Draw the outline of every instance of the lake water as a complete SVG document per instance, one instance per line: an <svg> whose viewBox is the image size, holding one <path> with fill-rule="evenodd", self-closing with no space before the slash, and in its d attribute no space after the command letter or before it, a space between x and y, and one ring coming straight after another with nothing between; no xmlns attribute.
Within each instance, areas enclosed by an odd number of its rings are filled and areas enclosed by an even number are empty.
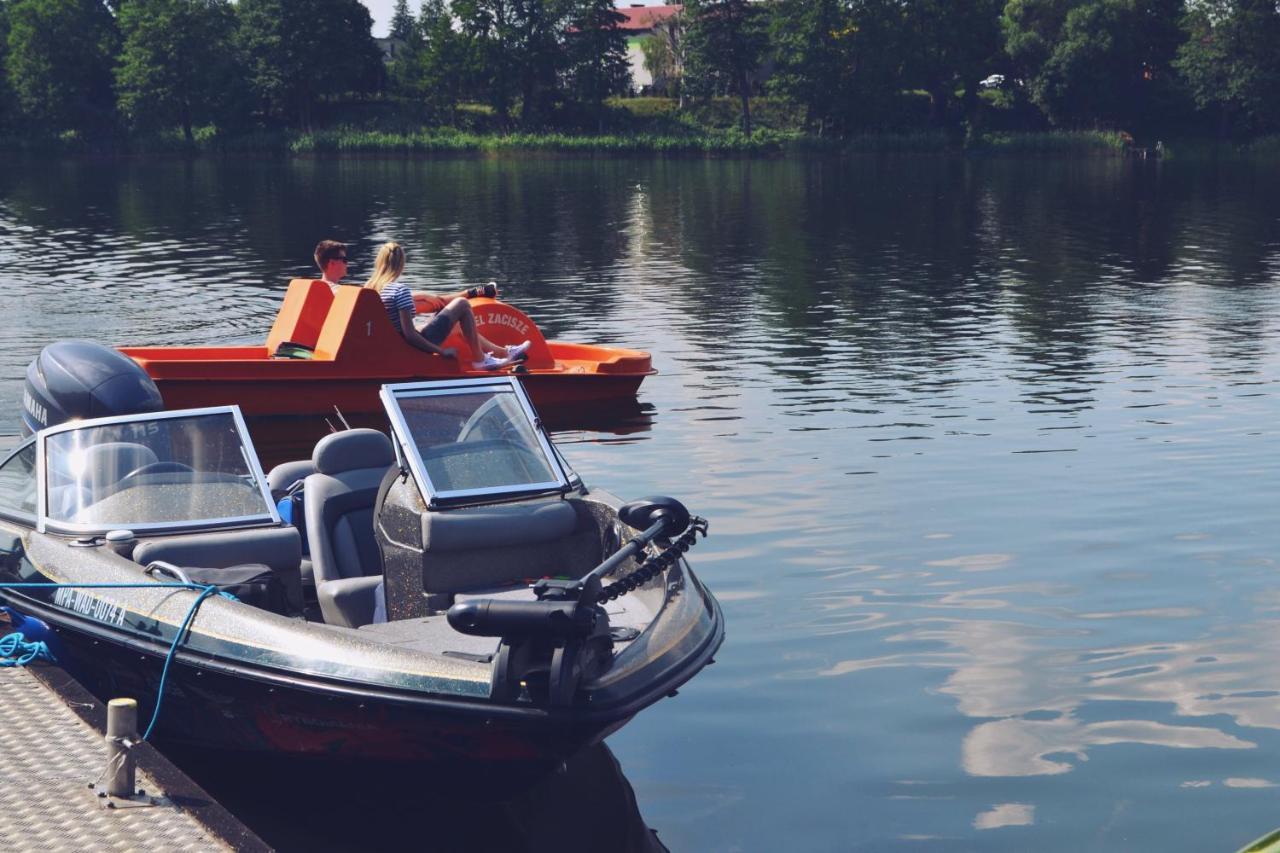
<svg viewBox="0 0 1280 853"><path fill-rule="evenodd" d="M1280 824L1280 528L1275 522L1280 462L1280 171L1274 164L897 158L811 161L369 160L27 164L0 172L0 245L6 321L0 328L0 434L17 432L22 369L50 339L87 336L113 343L214 343L263 339L288 278L308 274L312 245L323 236L350 241L353 277L367 276L378 243L394 237L408 248L410 285L439 290L492 279L552 337L650 349L660 373L641 387L641 411L557 431L567 458L587 479L624 497L670 492L711 520L711 535L690 558L725 607L728 637L715 665L625 727L589 758L612 783L564 782L566 793L543 796L563 820L554 829L517 815L495 830L477 808L467 812L477 848L560 849L578 810L651 827L671 850L1045 851L1232 850ZM333 809L324 797L299 798L284 823L307 825ZM250 821L286 847L289 831L253 815Z"/></svg>

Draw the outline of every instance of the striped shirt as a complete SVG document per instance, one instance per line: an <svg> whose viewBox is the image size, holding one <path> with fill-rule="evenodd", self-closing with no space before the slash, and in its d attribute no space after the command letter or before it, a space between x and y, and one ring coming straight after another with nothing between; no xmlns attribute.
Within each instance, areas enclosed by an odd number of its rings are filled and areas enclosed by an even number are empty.
<svg viewBox="0 0 1280 853"><path fill-rule="evenodd" d="M384 286L380 294L381 299L393 326L399 333L404 334L400 321L400 314L401 310L407 310L411 316L415 313L415 306L412 293L407 287L399 282L391 282Z"/></svg>

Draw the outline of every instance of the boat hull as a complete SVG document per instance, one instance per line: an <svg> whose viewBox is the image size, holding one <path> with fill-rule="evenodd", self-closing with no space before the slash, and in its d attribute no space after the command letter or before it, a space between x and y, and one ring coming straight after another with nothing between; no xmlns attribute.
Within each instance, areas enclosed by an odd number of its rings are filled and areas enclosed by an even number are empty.
<svg viewBox="0 0 1280 853"><path fill-rule="evenodd" d="M151 718L158 695L162 706L153 737L165 742L202 749L353 762L432 764L456 769L474 764L533 772L560 761L617 730L641 710L677 688L708 664L723 640L723 618L717 603L695 582L695 589L705 597L705 624L692 645L679 651L679 662L639 692L601 709L589 703L569 708L499 705L484 697L432 694L309 674L303 657L284 666L266 667L233 652L234 644L222 645L213 633L187 640L175 655L159 692L170 642L159 636L153 639L106 624L95 615L85 618L52 603L53 591L41 590L35 597L0 588L0 602L48 627L47 639L63 667L100 699L133 698L139 701L141 727ZM193 641L207 650L225 648L225 653L190 650Z"/></svg>
<svg viewBox="0 0 1280 853"><path fill-rule="evenodd" d="M458 326L442 344L457 351L457 357L443 357L410 346L391 325L377 293L364 288L342 287L336 297L322 281L292 281L268 338L262 346L123 346L118 350L141 366L156 385L168 409L237 404L246 416L331 415L336 405L346 416L382 411L377 392L383 384L425 380L475 378L494 374L471 367L481 354L471 352ZM634 398L644 378L654 374L650 353L632 349L546 340L534 322L515 307L491 298L472 301L474 322L481 335L496 346L520 344L526 347L522 362L502 368L518 375L535 407L594 404Z"/></svg>
<svg viewBox="0 0 1280 853"><path fill-rule="evenodd" d="M332 415L336 406L345 415L364 415L383 411L377 394L384 383L415 381L423 376L386 374L356 378L332 378L316 372L307 375L301 371L275 371L276 375L263 375L232 378L152 376L168 408L175 409L237 404L247 417L263 417L289 415ZM646 374L634 375L529 373L519 376L534 405L540 408L605 403L612 400L624 401L634 398Z"/></svg>

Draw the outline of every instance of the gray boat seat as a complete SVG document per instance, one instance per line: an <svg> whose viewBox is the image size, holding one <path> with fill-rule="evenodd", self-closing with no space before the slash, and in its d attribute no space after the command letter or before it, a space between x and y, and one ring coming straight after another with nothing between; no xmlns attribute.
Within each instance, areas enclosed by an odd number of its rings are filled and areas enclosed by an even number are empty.
<svg viewBox="0 0 1280 853"><path fill-rule="evenodd" d="M85 462L85 478L95 498L100 499L111 493L115 485L129 473L145 466L158 462L158 458L154 451L143 445L127 442L111 442L92 446L86 451Z"/></svg>
<svg viewBox="0 0 1280 853"><path fill-rule="evenodd" d="M374 533L374 509L381 481L395 460L390 440L382 433L371 429L352 429L326 436L316 446L312 459L316 472L307 477L304 484L306 529L318 600L325 623L355 628L372 621L375 605L375 591L382 578L382 558Z"/></svg>
<svg viewBox="0 0 1280 853"><path fill-rule="evenodd" d="M316 470L311 459L288 461L275 466L267 474L268 486L273 499L278 500L297 482L302 481Z"/></svg>
<svg viewBox="0 0 1280 853"><path fill-rule="evenodd" d="M265 564L282 582L290 608L299 613L303 607L300 575L301 543L298 531L291 527L270 527L175 535L144 539L138 542L132 553L133 560L144 567L158 561L181 567L220 569L249 564Z"/></svg>
<svg viewBox="0 0 1280 853"><path fill-rule="evenodd" d="M118 482L130 472L158 461L156 454L146 446L129 442L111 442L92 446L84 454L83 468L72 472L64 467L51 469L48 476L49 488L49 515L60 520L73 520L80 511L113 493Z"/></svg>
<svg viewBox="0 0 1280 853"><path fill-rule="evenodd" d="M423 567L422 582L431 609L447 609L458 593L525 585L535 579L547 576L581 576L600 559L600 539L596 525L588 518L581 518L573 501L553 500L429 511L422 514Z"/></svg>

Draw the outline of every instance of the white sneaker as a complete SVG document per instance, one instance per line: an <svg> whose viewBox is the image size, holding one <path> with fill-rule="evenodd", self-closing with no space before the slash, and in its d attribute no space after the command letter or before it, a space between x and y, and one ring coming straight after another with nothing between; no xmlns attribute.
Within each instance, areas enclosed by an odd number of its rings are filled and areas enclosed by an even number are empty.
<svg viewBox="0 0 1280 853"><path fill-rule="evenodd" d="M500 359L494 356L492 353L486 352L483 359L472 363L472 368L480 370L495 370L507 366L512 363L510 359Z"/></svg>
<svg viewBox="0 0 1280 853"><path fill-rule="evenodd" d="M516 359L523 358L531 347L531 342L527 340L518 344L507 346L507 359Z"/></svg>

